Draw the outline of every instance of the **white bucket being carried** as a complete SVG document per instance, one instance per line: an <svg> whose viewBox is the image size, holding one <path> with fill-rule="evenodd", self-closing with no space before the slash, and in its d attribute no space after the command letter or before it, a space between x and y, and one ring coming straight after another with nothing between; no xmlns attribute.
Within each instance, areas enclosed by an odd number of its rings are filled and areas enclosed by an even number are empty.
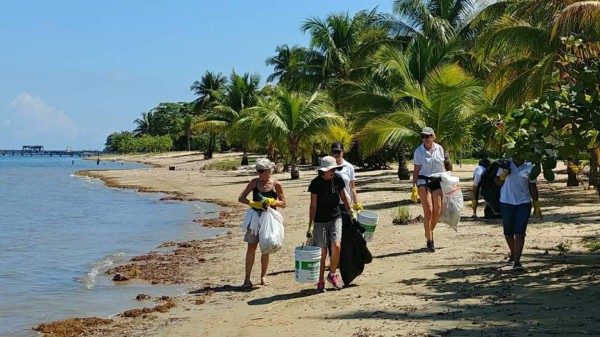
<svg viewBox="0 0 600 337"><path fill-rule="evenodd" d="M321 247L312 246L295 247L295 277L297 282L304 283L311 283L318 282L319 278L319 274L321 257Z"/></svg>
<svg viewBox="0 0 600 337"><path fill-rule="evenodd" d="M365 229L364 235L365 241L369 242L373 239L375 229L379 219L379 215L375 212L366 210L363 210L359 212L358 211L357 220L361 227Z"/></svg>

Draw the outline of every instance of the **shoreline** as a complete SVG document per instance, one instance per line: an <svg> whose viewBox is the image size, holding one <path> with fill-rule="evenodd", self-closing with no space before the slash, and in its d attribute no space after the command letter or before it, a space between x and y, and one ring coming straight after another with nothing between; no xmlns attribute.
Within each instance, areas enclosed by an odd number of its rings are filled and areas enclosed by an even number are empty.
<svg viewBox="0 0 600 337"><path fill-rule="evenodd" d="M332 332L350 336L445 335L515 334L537 320L532 336L542 336L551 331L572 334L563 311L565 301L570 302L569 315L582 314L574 321L588 327L586 331L600 333L600 323L589 320L591 299L598 295L599 276L592 269L600 263L598 254L589 254L583 246L585 238L599 235L597 205L594 192L565 188L561 175L554 183L540 183L540 194L546 219L543 224L532 220L524 253L524 262L529 270L524 274L514 274L500 263L506 250L497 222L469 218L471 209L464 207L458 234L442 223L436 230L437 253L425 253L421 223L400 226L392 224L398 204L406 207L414 217L422 213L419 205L410 202L409 182L399 182L393 169L369 172L357 172L358 193L365 207L381 214L374 240L369 246L374 258L352 287L317 295L312 284L298 284L293 278L293 248L303 241L308 211L307 185L315 173L309 169L301 170L301 180L289 180L289 173L278 173L273 176L281 180L290 206L283 210L287 240L281 251L272 255L269 270L270 285L257 287L248 292L238 291L243 279L243 259L246 247L238 227L245 209L237 200L238 194L255 173L249 170L221 171L201 170L207 162L197 155L176 153L156 156L128 156L108 157L103 160L135 161L151 164L152 168L122 171L92 171L85 173L103 180L107 186L163 193L174 199L212 202L227 208L211 225L227 228L226 233L209 240L162 243L169 249L168 256L149 252L120 271L139 270L141 278L154 282L183 282L195 289L178 298L149 301L158 310L133 317L116 316L109 322L102 321L83 330L85 336L232 336L269 336L284 333L301 336L309 336ZM454 172L460 177L463 194L467 197L473 165L464 165ZM527 313L516 314L527 301L535 303L527 307L541 318ZM554 279L565 286L557 290L544 279ZM536 283L547 285L531 294L526 291ZM574 302L569 293L576 290L583 296ZM253 278L257 279L259 263L254 263ZM552 202L552 193L565 195ZM236 154L216 155L215 160ZM167 279L151 273L159 270ZM483 214L483 205L480 201L478 212ZM579 203L568 203L578 197ZM167 170L169 166L176 166L174 171ZM140 263L148 266L138 270ZM173 269L163 269L169 263Z"/></svg>

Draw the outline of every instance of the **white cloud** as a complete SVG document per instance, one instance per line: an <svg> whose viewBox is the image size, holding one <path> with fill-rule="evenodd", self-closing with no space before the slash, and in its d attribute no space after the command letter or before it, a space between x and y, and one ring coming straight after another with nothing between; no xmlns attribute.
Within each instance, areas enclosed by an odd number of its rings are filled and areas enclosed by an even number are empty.
<svg viewBox="0 0 600 337"><path fill-rule="evenodd" d="M8 107L8 117L4 121L4 126L10 129L13 142L18 143L37 143L41 145L48 145L47 148L54 147L61 148L70 144L77 139L79 133L76 123L63 111L46 103L43 100L28 93L24 92L16 96L10 103Z"/></svg>

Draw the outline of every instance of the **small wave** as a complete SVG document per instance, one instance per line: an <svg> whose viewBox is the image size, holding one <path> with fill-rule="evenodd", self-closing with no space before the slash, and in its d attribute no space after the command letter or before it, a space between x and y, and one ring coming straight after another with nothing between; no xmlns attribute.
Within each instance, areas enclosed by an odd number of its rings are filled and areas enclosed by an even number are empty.
<svg viewBox="0 0 600 337"><path fill-rule="evenodd" d="M104 269L114 264L121 257L125 255L125 252L116 252L116 253L109 255L105 257L101 260L92 264L90 270L86 273L78 277L77 281L83 284L86 289L91 289L95 286L98 274L100 273L100 270Z"/></svg>

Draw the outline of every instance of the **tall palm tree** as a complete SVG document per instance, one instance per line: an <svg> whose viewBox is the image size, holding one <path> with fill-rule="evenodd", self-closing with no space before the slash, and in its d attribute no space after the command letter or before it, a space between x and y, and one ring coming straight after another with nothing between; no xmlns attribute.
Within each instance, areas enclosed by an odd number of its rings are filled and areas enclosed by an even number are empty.
<svg viewBox="0 0 600 337"><path fill-rule="evenodd" d="M291 92L284 88L279 88L271 98L261 99L256 106L245 111L253 116L254 129L261 129L264 134L269 135L271 139L281 141L280 146L289 149L291 169L291 179L299 179L299 172L297 168L299 150L302 144L313 137L325 134L332 127L343 125L343 118L335 113L326 95L319 92L309 95L298 92Z"/></svg>
<svg viewBox="0 0 600 337"><path fill-rule="evenodd" d="M211 109L216 105L223 96L223 91L228 79L221 74L223 73L215 73L210 71L206 71L199 81L195 81L190 88L198 98L193 102L194 104L193 111L198 115L206 115L211 113ZM208 148L204 155L206 159L212 158L216 144L216 137L218 129L208 127L203 129L209 132L209 141ZM190 131L193 132L202 128L203 127L198 127L194 125L190 126Z"/></svg>
<svg viewBox="0 0 600 337"><path fill-rule="evenodd" d="M133 121L137 126L133 132L136 136L140 136L145 134L149 134L150 130L150 125L151 113L142 112L141 118L137 118Z"/></svg>
<svg viewBox="0 0 600 337"><path fill-rule="evenodd" d="M241 147L244 153L242 161L242 165L247 165L248 161L247 154L248 145L245 141L248 130L235 123L242 117L241 111L255 105L259 94L258 86L260 79L259 75L246 73L241 75L232 70L229 80L221 92L216 93L215 100L210 109L194 127L195 131L202 130L212 132L223 132L227 134L230 141Z"/></svg>

